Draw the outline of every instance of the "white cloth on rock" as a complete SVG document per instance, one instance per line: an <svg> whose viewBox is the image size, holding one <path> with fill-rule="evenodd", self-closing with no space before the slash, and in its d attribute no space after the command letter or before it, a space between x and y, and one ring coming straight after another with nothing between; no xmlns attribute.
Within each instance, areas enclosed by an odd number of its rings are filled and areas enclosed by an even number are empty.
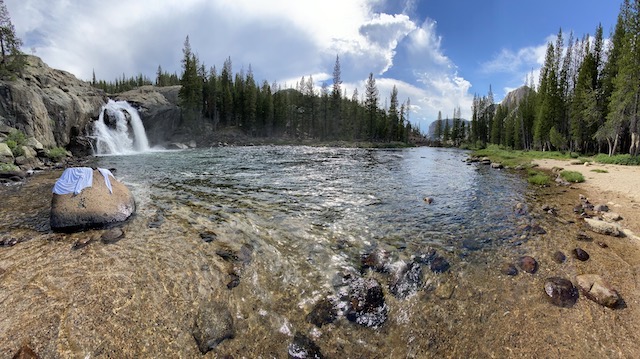
<svg viewBox="0 0 640 359"><path fill-rule="evenodd" d="M56 182L53 188L53 193L60 195L68 194L72 193L78 195L84 188L92 186L93 178L93 169L88 167L74 167L65 169L61 176ZM109 177L110 176L115 178L111 172L107 169L98 168L98 169L105 179L105 183L110 192L113 193Z"/></svg>

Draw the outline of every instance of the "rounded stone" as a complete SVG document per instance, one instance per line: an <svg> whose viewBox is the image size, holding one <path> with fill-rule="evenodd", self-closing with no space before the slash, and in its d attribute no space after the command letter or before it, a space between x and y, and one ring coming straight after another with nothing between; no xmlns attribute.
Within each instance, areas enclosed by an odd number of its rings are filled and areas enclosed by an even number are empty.
<svg viewBox="0 0 640 359"><path fill-rule="evenodd" d="M561 251L556 251L553 256L553 258L555 262L560 264L565 262L566 258L566 255Z"/></svg>
<svg viewBox="0 0 640 359"><path fill-rule="evenodd" d="M504 263L501 268L501 273L505 275L512 276L514 276L518 274L518 271L515 265L511 263Z"/></svg>
<svg viewBox="0 0 640 359"><path fill-rule="evenodd" d="M573 250L573 254L575 258L581 261L587 261L589 258L590 257L588 253L584 250L578 247Z"/></svg>
<svg viewBox="0 0 640 359"><path fill-rule="evenodd" d="M551 303L560 307L572 307L576 303L579 296L577 289L569 279L557 277L546 278L544 285L544 290Z"/></svg>
<svg viewBox="0 0 640 359"><path fill-rule="evenodd" d="M538 264L536 260L533 257L529 256L524 256L519 259L518 263L520 268L524 271L531 274L537 272L538 268Z"/></svg>

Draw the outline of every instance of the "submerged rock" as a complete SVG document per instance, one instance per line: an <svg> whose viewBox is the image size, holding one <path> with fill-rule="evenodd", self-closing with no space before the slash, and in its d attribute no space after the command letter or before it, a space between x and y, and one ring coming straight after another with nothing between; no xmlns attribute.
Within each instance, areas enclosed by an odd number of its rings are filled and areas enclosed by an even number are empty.
<svg viewBox="0 0 640 359"><path fill-rule="evenodd" d="M209 231L205 231L207 232L200 233L200 237L205 243L209 243L216 240L217 239L217 235L215 232Z"/></svg>
<svg viewBox="0 0 640 359"><path fill-rule="evenodd" d="M102 243L107 244L112 244L117 243L117 242L125 237L125 232L120 228L112 228L102 234L101 239Z"/></svg>
<svg viewBox="0 0 640 359"><path fill-rule="evenodd" d="M104 226L113 223L125 221L134 213L136 208L134 199L130 191L125 185L114 178L110 177L112 192L108 189L103 176L99 171L94 170L92 186L83 189L79 194L72 193L59 195L54 193L51 204L51 215L50 220L51 228L55 231L75 231L84 229Z"/></svg>
<svg viewBox="0 0 640 359"><path fill-rule="evenodd" d="M12 358L15 359L38 359L40 358L28 345L24 344L16 353Z"/></svg>
<svg viewBox="0 0 640 359"><path fill-rule="evenodd" d="M566 256L563 252L559 251L556 251L553 256L553 258L555 262L560 264L565 262L566 258Z"/></svg>
<svg viewBox="0 0 640 359"><path fill-rule="evenodd" d="M538 269L538 264L536 260L533 257L529 256L524 256L519 258L518 263L519 267L524 271L531 274L535 273Z"/></svg>
<svg viewBox="0 0 640 359"><path fill-rule="evenodd" d="M505 275L512 276L514 276L518 274L518 271L515 265L511 263L504 263L501 268L501 273Z"/></svg>
<svg viewBox="0 0 640 359"><path fill-rule="evenodd" d="M620 308L624 306L624 301L616 290L606 281L599 275L595 274L584 274L576 276L576 282L582 293L589 299L601 305L611 308Z"/></svg>
<svg viewBox="0 0 640 359"><path fill-rule="evenodd" d="M233 319L231 313L225 305L219 302L211 301L200 307L196 315L195 324L192 333L201 353L204 354L213 349L224 340L233 338L234 334Z"/></svg>
<svg viewBox="0 0 640 359"><path fill-rule="evenodd" d="M551 303L557 306L564 307L572 307L576 303L579 296L577 289L569 279L557 277L546 278L544 285L544 289Z"/></svg>
<svg viewBox="0 0 640 359"><path fill-rule="evenodd" d="M389 272L390 253L384 249L379 247L376 247L361 256L361 272L371 269L377 272L384 273Z"/></svg>
<svg viewBox="0 0 640 359"><path fill-rule="evenodd" d="M300 333L296 333L294 337L292 342L288 345L288 358L293 359L322 359L323 357L319 348L318 345L306 336Z"/></svg>
<svg viewBox="0 0 640 359"><path fill-rule="evenodd" d="M588 253L584 250L578 247L574 249L573 252L575 258L581 261L587 261L590 257Z"/></svg>
<svg viewBox="0 0 640 359"><path fill-rule="evenodd" d="M92 236L88 236L79 239L74 242L71 249L73 250L77 250L85 247L90 244L93 240L94 239Z"/></svg>
<svg viewBox="0 0 640 359"><path fill-rule="evenodd" d="M450 264L444 257L437 255L431 260L430 265L430 270L435 273L442 273L446 271L450 268Z"/></svg>
<svg viewBox="0 0 640 359"><path fill-rule="evenodd" d="M422 267L418 262L411 262L403 266L395 275L389 287L391 293L396 297L402 299L416 292L421 287L423 282L422 279L423 276Z"/></svg>
<svg viewBox="0 0 640 359"><path fill-rule="evenodd" d="M349 285L348 292L348 300L345 315L347 319L362 326L376 328L382 325L387 319L388 309L384 297L382 287L378 281L372 278L365 279L363 278L358 278Z"/></svg>
<svg viewBox="0 0 640 359"><path fill-rule="evenodd" d="M337 316L337 310L333 304L327 297L317 302L311 311L306 317L306 321L313 324L318 327L322 327L323 325L332 323L336 320Z"/></svg>
<svg viewBox="0 0 640 359"><path fill-rule="evenodd" d="M581 232L578 232L576 236L576 240L581 241L589 242L593 240L593 238L589 236L584 232L580 231Z"/></svg>

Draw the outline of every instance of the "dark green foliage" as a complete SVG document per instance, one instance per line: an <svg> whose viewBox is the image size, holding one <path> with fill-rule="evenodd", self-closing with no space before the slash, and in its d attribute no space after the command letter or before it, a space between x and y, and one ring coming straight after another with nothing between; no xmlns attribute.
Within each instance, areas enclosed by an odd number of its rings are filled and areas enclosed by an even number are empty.
<svg viewBox="0 0 640 359"><path fill-rule="evenodd" d="M560 176L565 180L572 183L580 183L585 181L584 177L580 172L564 170L565 171L561 171Z"/></svg>
<svg viewBox="0 0 640 359"><path fill-rule="evenodd" d="M9 13L3 0L0 0L0 77L7 78L14 78L16 74L20 72L24 66L25 62L20 48L22 45L22 40L18 38L15 32L15 29L11 21Z"/></svg>

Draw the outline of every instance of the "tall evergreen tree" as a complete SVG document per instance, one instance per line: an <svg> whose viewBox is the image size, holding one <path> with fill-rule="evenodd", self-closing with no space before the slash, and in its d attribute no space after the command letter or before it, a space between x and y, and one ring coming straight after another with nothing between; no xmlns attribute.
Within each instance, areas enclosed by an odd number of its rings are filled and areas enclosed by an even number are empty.
<svg viewBox="0 0 640 359"><path fill-rule="evenodd" d="M368 124L368 128L367 132L370 140L375 140L376 136L376 129L378 110L379 95L375 79L372 72L370 73L367 80L366 84L365 93L365 109L367 114Z"/></svg>
<svg viewBox="0 0 640 359"><path fill-rule="evenodd" d="M201 110L202 98L202 80L198 73L199 64L196 56L192 51L188 36L187 36L184 43L182 64L183 68L183 73L180 81L181 87L179 94L180 103L183 108L187 110L198 112Z"/></svg>
<svg viewBox="0 0 640 359"><path fill-rule="evenodd" d="M9 13L5 4L4 0L0 0L0 69L4 71L11 72L19 71L24 64L20 55L22 54L20 48L22 45L22 41L16 34L14 26L11 21Z"/></svg>

